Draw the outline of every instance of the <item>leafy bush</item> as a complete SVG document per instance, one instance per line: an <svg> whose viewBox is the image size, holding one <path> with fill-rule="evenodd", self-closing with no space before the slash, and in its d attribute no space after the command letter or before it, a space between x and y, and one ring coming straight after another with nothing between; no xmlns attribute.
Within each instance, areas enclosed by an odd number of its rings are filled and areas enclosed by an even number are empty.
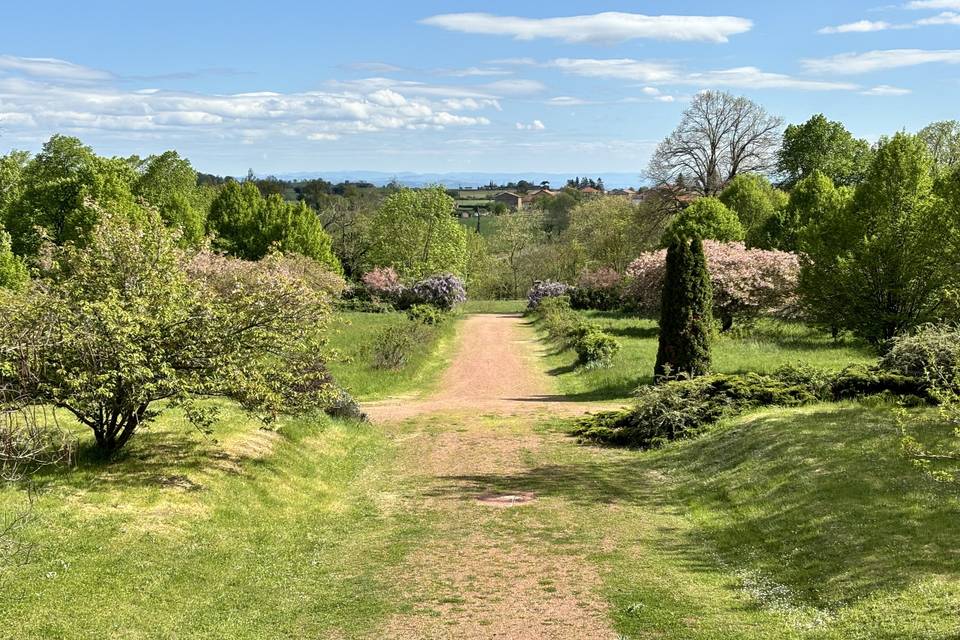
<svg viewBox="0 0 960 640"><path fill-rule="evenodd" d="M425 340L425 333L428 329L424 324L410 322L400 325L387 326L375 338L372 349L372 364L376 369L398 370L406 366L414 349Z"/></svg>
<svg viewBox="0 0 960 640"><path fill-rule="evenodd" d="M581 276L576 287L569 292L572 308L580 310L596 310L607 311L616 309L621 306L621 286L622 278L618 272L609 268L601 268L593 271L585 271Z"/></svg>
<svg viewBox="0 0 960 640"><path fill-rule="evenodd" d="M443 311L449 311L467 300L466 291L463 281L457 276L450 274L444 274L427 278L416 283L409 290L408 302L412 305L431 305Z"/></svg>
<svg viewBox="0 0 960 640"><path fill-rule="evenodd" d="M702 197L695 201L675 217L664 232L661 242L663 246L668 246L676 241L683 240L688 241L694 237L716 240L722 242L742 241L745 236L745 231L736 213L727 208L719 199L711 197Z"/></svg>
<svg viewBox="0 0 960 640"><path fill-rule="evenodd" d="M527 308L532 310L537 308L545 298L554 298L564 296L569 296L572 287L564 283L549 281L537 281L529 291L527 295L528 303Z"/></svg>
<svg viewBox="0 0 960 640"><path fill-rule="evenodd" d="M396 271L391 267L377 267L365 274L361 279L366 291L372 299L381 301L394 302L398 300L403 294L405 289Z"/></svg>
<svg viewBox="0 0 960 640"><path fill-rule="evenodd" d="M584 440L603 444L653 449L669 441L690 437L724 417L762 406L796 406L816 402L886 395L932 401L926 380L891 373L875 368L856 367L834 374L806 367L785 367L770 375L752 373L736 375L715 375L698 378L674 380L657 386L644 386L638 390L633 408L589 416L580 420L573 433Z"/></svg>
<svg viewBox="0 0 960 640"><path fill-rule="evenodd" d="M880 366L887 371L908 376L919 377L927 376L939 381L947 381L952 385L960 373L957 368L960 363L960 328L955 325L935 325L931 324L922 326L910 334L895 338L891 343L891 347L881 360Z"/></svg>
<svg viewBox="0 0 960 640"><path fill-rule="evenodd" d="M741 243L723 243L705 240L704 247L713 290L713 308L715 317L719 318L724 329L729 329L736 319L752 318L764 314L786 315L795 304L799 270L799 260L797 255L785 252L748 249ZM624 306L651 315L659 313L666 266L666 249L642 254L630 264L626 272L629 280L624 292Z"/></svg>
<svg viewBox="0 0 960 640"><path fill-rule="evenodd" d="M28 270L23 260L12 252L10 235L0 227L0 288L16 290L20 290L24 288L29 278Z"/></svg>
<svg viewBox="0 0 960 640"><path fill-rule="evenodd" d="M612 337L600 330L594 328L590 328L581 335L576 337L574 348L578 355L578 362L588 368L593 368L609 366L613 358L620 350L620 344Z"/></svg>
<svg viewBox="0 0 960 640"><path fill-rule="evenodd" d="M541 300L534 312L540 319L544 328L551 339L561 339L567 337L580 321L579 316L571 309L569 297L565 296L558 297L548 297Z"/></svg>
<svg viewBox="0 0 960 640"><path fill-rule="evenodd" d="M407 316L411 321L427 325L436 325L440 324L444 321L445 317L444 313L435 306L423 304L416 304L407 309Z"/></svg>

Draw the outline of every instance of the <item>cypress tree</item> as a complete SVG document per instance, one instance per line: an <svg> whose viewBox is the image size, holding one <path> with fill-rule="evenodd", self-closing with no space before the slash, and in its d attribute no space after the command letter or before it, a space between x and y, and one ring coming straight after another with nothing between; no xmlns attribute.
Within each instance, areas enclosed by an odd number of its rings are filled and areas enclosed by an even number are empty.
<svg viewBox="0 0 960 640"><path fill-rule="evenodd" d="M699 238L688 240L679 237L668 247L665 279L662 300L658 354L654 373L655 379L660 380L667 376L686 374L693 377L707 374L711 365L710 340L712 332L712 289L702 242Z"/></svg>

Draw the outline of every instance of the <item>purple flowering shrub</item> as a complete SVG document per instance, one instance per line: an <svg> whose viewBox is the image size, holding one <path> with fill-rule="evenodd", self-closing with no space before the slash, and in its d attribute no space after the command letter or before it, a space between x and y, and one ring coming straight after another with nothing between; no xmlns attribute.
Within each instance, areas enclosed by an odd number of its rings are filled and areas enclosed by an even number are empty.
<svg viewBox="0 0 960 640"><path fill-rule="evenodd" d="M431 305L444 311L449 311L467 300L465 285L462 280L453 274L444 274L427 278L416 283L410 288L408 298L409 304L424 304Z"/></svg>
<svg viewBox="0 0 960 640"><path fill-rule="evenodd" d="M573 288L569 285L564 283L551 281L536 281L533 286L527 293L528 302L527 309L536 309L544 298L548 298L559 297L568 295Z"/></svg>

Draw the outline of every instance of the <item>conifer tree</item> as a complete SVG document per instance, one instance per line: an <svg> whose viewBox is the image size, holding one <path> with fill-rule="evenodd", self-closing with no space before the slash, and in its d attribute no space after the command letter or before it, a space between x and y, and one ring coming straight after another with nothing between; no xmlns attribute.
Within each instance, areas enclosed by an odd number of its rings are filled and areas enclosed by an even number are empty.
<svg viewBox="0 0 960 640"><path fill-rule="evenodd" d="M662 301L658 352L654 374L657 381L672 376L684 374L694 377L707 374L711 365L710 342L712 331L712 289L702 242L698 237L691 240L679 237L668 247L666 270Z"/></svg>

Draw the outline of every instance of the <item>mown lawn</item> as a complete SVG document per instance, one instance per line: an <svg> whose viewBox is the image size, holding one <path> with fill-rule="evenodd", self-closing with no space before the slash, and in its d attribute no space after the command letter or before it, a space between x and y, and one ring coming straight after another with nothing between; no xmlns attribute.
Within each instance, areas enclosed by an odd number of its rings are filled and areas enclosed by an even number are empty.
<svg viewBox="0 0 960 640"><path fill-rule="evenodd" d="M121 459L106 464L84 457L75 470L62 469L42 475L31 524L17 534L18 542L36 546L30 563L0 566L0 638L22 640L33 638L198 638L359 637L395 610L400 584L385 577L423 535L424 523L383 502L390 481L382 471L393 453L384 435L370 426L332 421L322 416L284 421L277 433L263 431L242 412L227 403L225 418L217 427L216 442L192 432L172 413L132 440ZM0 510L10 514L24 506L22 490L0 486Z"/></svg>
<svg viewBox="0 0 960 640"><path fill-rule="evenodd" d="M461 309L464 314L516 314L523 313L527 306L527 300L469 300L462 305Z"/></svg>
<svg viewBox="0 0 960 640"><path fill-rule="evenodd" d="M763 320L751 329L741 329L731 336L720 335L713 345L713 370L718 373L771 372L783 365L800 363L827 369L839 370L851 364L868 364L876 361L876 356L866 344L847 338L835 342L828 333L797 323ZM658 345L657 322L626 314L589 311L579 313L586 319L597 324L621 343L621 350L609 368L584 370L577 367L576 354L545 340L546 356L550 374L555 377L561 393L585 400L627 398L639 385L651 383Z"/></svg>
<svg viewBox="0 0 960 640"><path fill-rule="evenodd" d="M376 313L338 312L332 327L330 346L337 355L328 364L335 379L359 400L375 400L390 396L429 392L434 386L448 363L455 345L455 337L460 315L454 315L432 332L432 340L417 344L409 354L406 366L399 370L376 369L373 365L373 348L378 334L386 328L399 326L410 322L405 313Z"/></svg>

